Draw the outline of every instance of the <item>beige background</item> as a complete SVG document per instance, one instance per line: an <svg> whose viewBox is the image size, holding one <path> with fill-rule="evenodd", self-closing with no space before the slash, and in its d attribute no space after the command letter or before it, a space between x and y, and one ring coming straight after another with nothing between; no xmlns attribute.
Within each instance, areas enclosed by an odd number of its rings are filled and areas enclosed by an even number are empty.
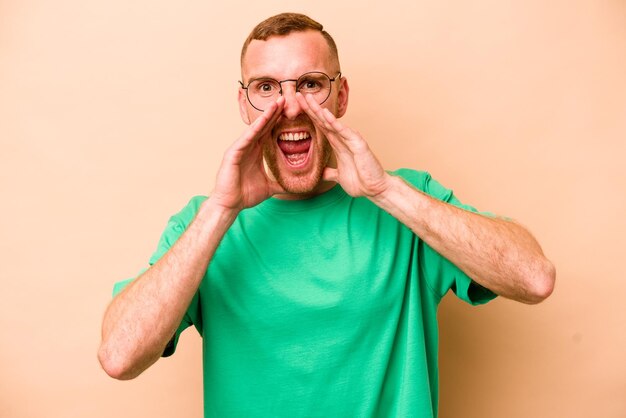
<svg viewBox="0 0 626 418"><path fill-rule="evenodd" d="M302 11L323 22L338 42L343 70L353 89L345 122L364 134L386 168L410 167L427 170L469 204L518 219L533 231L558 269L556 291L546 303L531 307L501 299L475 310L448 296L441 307L441 417L625 418L626 414L626 284L621 273L625 254L626 172L624 166L626 130L626 3L622 0L417 1L217 2L0 0L0 278L3 296L0 305L0 417L201 417L200 339L193 330L184 334L178 353L129 383L107 378L96 361L101 317L114 282L132 275L144 267L169 216L183 206L191 195L209 193L223 150L244 130L235 103L240 46L254 23L280 11Z"/></svg>

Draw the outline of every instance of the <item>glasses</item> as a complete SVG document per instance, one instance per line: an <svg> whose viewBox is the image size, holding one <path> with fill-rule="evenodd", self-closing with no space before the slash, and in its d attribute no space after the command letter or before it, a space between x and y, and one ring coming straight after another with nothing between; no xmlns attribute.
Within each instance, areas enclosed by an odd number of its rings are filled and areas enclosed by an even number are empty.
<svg viewBox="0 0 626 418"><path fill-rule="evenodd" d="M254 108L260 111L264 111L271 103L275 101L283 94L282 83L289 82L296 82L296 91L304 95L309 94L321 105L327 100L331 92L331 83L341 78L341 71L333 78L322 72L309 72L304 74L297 79L288 79L280 81L270 78L259 78L250 80L247 86L244 86L243 82L239 81L242 89L246 90L247 99Z"/></svg>

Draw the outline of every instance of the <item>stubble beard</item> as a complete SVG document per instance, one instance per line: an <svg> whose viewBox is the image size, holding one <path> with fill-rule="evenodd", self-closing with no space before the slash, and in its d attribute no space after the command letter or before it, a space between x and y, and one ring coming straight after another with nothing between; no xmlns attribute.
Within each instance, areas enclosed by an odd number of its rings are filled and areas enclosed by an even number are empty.
<svg viewBox="0 0 626 418"><path fill-rule="evenodd" d="M322 180L323 173L329 161L332 154L332 148L326 138L321 138L322 143L320 149L316 148L310 151L314 153L309 157L315 159L315 164L310 170L300 173L286 172L282 172L278 163L280 156L276 155L279 151L275 143L265 143L263 147L263 155L268 168L278 183L286 192L294 194L307 194L313 192ZM311 144L311 146L316 146L316 144Z"/></svg>

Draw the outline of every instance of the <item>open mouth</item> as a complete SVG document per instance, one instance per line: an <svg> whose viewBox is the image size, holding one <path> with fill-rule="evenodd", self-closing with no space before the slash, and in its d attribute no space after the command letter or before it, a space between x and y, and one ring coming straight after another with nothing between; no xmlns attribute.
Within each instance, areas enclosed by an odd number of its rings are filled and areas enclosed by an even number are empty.
<svg viewBox="0 0 626 418"><path fill-rule="evenodd" d="M309 158L311 148L312 140L310 133L306 131L299 131L297 132L283 132L278 137L277 143L279 148L282 152L286 163L293 168L300 168L306 165Z"/></svg>

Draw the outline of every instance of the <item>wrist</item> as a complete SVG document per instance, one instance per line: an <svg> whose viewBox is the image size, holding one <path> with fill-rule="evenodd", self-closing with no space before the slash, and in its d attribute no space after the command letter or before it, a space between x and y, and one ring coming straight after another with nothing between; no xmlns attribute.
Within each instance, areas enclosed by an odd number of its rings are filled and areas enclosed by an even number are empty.
<svg viewBox="0 0 626 418"><path fill-rule="evenodd" d="M393 175L389 175L386 186L383 191L370 200L379 207L398 219L405 223L410 219L415 223L417 214L423 213L427 206L429 199L425 194L408 183L403 178Z"/></svg>
<svg viewBox="0 0 626 418"><path fill-rule="evenodd" d="M195 219L203 224L207 224L213 227L216 225L225 225L228 227L234 222L240 211L240 209L233 208L225 206L219 203L214 197L210 196L207 200L204 201L200 207Z"/></svg>
<svg viewBox="0 0 626 418"><path fill-rule="evenodd" d="M370 200L378 206L384 208L390 205L396 198L402 194L402 188L407 186L405 182L400 178L385 172L385 180L382 187L380 188L380 192L370 197ZM407 190L404 190L405 195Z"/></svg>

